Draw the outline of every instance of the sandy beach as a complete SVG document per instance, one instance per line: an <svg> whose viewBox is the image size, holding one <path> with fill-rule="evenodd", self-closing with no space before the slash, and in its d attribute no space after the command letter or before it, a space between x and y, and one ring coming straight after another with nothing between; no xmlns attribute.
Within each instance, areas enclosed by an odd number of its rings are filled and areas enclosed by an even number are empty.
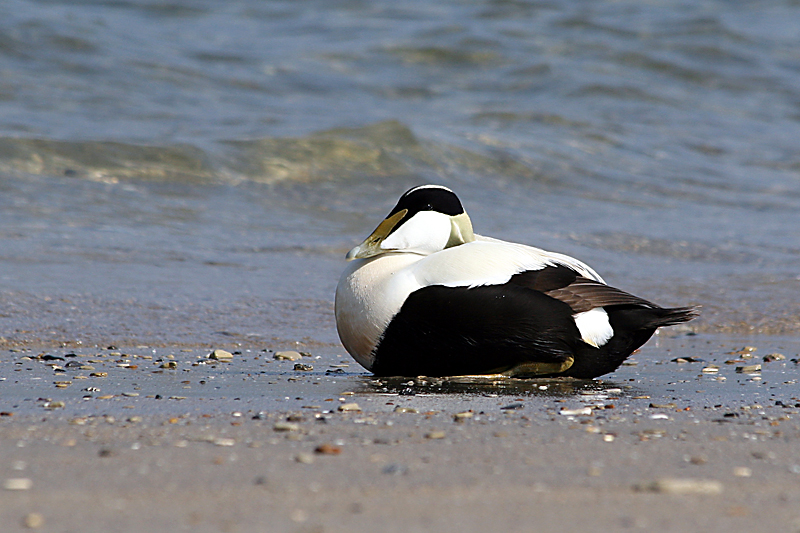
<svg viewBox="0 0 800 533"><path fill-rule="evenodd" d="M677 333L656 338L616 373L597 381L531 380L376 380L331 347L318 347L296 360L276 360L276 348L228 346L233 359L210 360L208 347L18 347L1 355L0 377L3 381L0 445L3 486L0 515L5 531L314 531L573 531L586 528L602 531L800 531L800 456L797 342L773 337L737 338Z"/></svg>

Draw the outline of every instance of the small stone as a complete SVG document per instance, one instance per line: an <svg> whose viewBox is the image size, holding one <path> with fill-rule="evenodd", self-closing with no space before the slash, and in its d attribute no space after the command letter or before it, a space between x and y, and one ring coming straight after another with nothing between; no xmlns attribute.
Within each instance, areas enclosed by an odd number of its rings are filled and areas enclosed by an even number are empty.
<svg viewBox="0 0 800 533"><path fill-rule="evenodd" d="M94 377L103 378L108 376L108 373L106 372L93 372L89 374L90 377Z"/></svg>
<svg viewBox="0 0 800 533"><path fill-rule="evenodd" d="M296 423L291 422L277 421L273 426L273 430L279 432L294 432L300 430L300 425Z"/></svg>
<svg viewBox="0 0 800 533"><path fill-rule="evenodd" d="M294 370L297 371L313 371L314 367L310 364L296 363L294 366Z"/></svg>
<svg viewBox="0 0 800 533"><path fill-rule="evenodd" d="M745 346L741 348L730 352L726 352L730 355L746 355L751 354L757 350L757 347L749 346Z"/></svg>
<svg viewBox="0 0 800 533"><path fill-rule="evenodd" d="M46 403L45 403L44 407L51 410L53 409L64 408L66 404L62 401L51 401Z"/></svg>
<svg viewBox="0 0 800 533"><path fill-rule="evenodd" d="M133 392L124 392L123 391L122 396L129 397L137 397L141 394Z"/></svg>
<svg viewBox="0 0 800 533"><path fill-rule="evenodd" d="M214 360L230 362L233 358L233 354L227 351L219 349L215 349L208 357L210 359L214 359Z"/></svg>
<svg viewBox="0 0 800 533"><path fill-rule="evenodd" d="M514 403L507 405L500 408L502 410L519 410L524 408L524 404L522 403Z"/></svg>
<svg viewBox="0 0 800 533"><path fill-rule="evenodd" d="M3 487L5 490L22 491L26 491L32 489L32 480L28 478L10 478L5 480Z"/></svg>
<svg viewBox="0 0 800 533"><path fill-rule="evenodd" d="M761 368L762 368L761 364L755 364L751 365L740 366L735 369L736 373L741 373L748 374L761 372Z"/></svg>
<svg viewBox="0 0 800 533"><path fill-rule="evenodd" d="M585 408L571 409L562 409L559 413L560 415L569 416L588 416L592 415L592 409L589 407L583 407Z"/></svg>
<svg viewBox="0 0 800 533"><path fill-rule="evenodd" d="M163 363L158 367L160 368L171 369L175 369L179 368L177 362L173 361L168 361Z"/></svg>
<svg viewBox="0 0 800 533"><path fill-rule="evenodd" d="M714 495L722 493L722 485L719 481L713 480L685 478L663 478L646 485L634 487L640 491L646 491L667 494L693 494Z"/></svg>
<svg viewBox="0 0 800 533"><path fill-rule="evenodd" d="M454 420L460 422L474 417L474 412L472 411L467 411L463 412L457 413L454 416Z"/></svg>
<svg viewBox="0 0 800 533"><path fill-rule="evenodd" d="M341 454L341 448L337 446L328 443L324 443L316 447L313 451L317 454L326 455L337 455Z"/></svg>
<svg viewBox="0 0 800 533"><path fill-rule="evenodd" d="M31 529L35 529L39 528L44 525L45 521L43 516L39 513L34 512L27 514L23 520L23 525L27 528Z"/></svg>
<svg viewBox="0 0 800 533"><path fill-rule="evenodd" d="M443 439L446 437L446 433L443 431L431 431L425 435L425 438L433 440Z"/></svg>
<svg viewBox="0 0 800 533"><path fill-rule="evenodd" d="M273 359L277 360L299 361L302 357L302 353L295 351L282 351L274 353Z"/></svg>
<svg viewBox="0 0 800 533"><path fill-rule="evenodd" d="M786 358L783 354L777 353L771 353L773 354L768 354L763 357L763 361L766 362L772 362L776 361L785 360Z"/></svg>
<svg viewBox="0 0 800 533"><path fill-rule="evenodd" d="M682 363L689 363L704 362L704 360L696 357L690 356L682 356L684 357L679 357L672 360L671 361L671 362Z"/></svg>
<svg viewBox="0 0 800 533"><path fill-rule="evenodd" d="M405 407L401 406L397 406L394 408L394 412L399 413L418 413L418 410L414 408Z"/></svg>
<svg viewBox="0 0 800 533"><path fill-rule="evenodd" d="M314 461L314 456L311 454L302 452L295 455L295 461L302 464L312 464Z"/></svg>
<svg viewBox="0 0 800 533"><path fill-rule="evenodd" d="M338 407L338 411L343 412L359 412L362 410L361 409L357 403L344 403Z"/></svg>
<svg viewBox="0 0 800 533"><path fill-rule="evenodd" d="M720 368L715 365L710 365L702 369L702 373L718 373Z"/></svg>
<svg viewBox="0 0 800 533"><path fill-rule="evenodd" d="M733 470L733 475L737 477L751 477L752 475L752 471L750 468L746 467L735 467Z"/></svg>
<svg viewBox="0 0 800 533"><path fill-rule="evenodd" d="M228 447L234 446L235 444L235 439L229 438L217 438L213 440L213 444L217 446Z"/></svg>
<svg viewBox="0 0 800 533"><path fill-rule="evenodd" d="M389 475L406 475L409 471L408 467L404 465L396 463L392 463L387 465L382 468L382 473Z"/></svg>

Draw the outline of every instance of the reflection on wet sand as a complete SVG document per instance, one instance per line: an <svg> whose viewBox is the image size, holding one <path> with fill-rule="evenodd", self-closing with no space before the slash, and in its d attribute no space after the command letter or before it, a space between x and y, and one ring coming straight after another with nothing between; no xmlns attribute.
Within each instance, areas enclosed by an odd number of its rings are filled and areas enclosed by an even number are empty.
<svg viewBox="0 0 800 533"><path fill-rule="evenodd" d="M403 395L432 394L511 396L546 397L580 395L586 397L597 396L606 397L632 394L631 385L622 385L612 381L592 380L581 380L570 378L548 378L522 379L494 375L490 376L419 377L412 378L404 377L378 378L366 377L361 381L360 386L355 392L362 394L378 393Z"/></svg>

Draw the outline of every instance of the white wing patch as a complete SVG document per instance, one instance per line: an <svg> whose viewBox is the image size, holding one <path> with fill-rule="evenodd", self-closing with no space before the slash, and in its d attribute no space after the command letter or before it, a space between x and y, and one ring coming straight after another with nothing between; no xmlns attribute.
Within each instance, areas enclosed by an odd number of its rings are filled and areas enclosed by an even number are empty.
<svg viewBox="0 0 800 533"><path fill-rule="evenodd" d="M598 348L606 344L610 338L614 335L614 331L609 322L608 316L605 310L601 307L573 315L576 324L582 336L582 340L593 347Z"/></svg>

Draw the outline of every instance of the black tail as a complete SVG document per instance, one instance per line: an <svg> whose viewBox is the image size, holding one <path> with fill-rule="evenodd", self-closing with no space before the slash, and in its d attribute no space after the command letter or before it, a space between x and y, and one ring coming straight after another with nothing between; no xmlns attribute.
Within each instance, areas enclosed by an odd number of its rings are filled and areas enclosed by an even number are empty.
<svg viewBox="0 0 800 533"><path fill-rule="evenodd" d="M611 325L615 332L613 337L604 345L599 348L579 346L573 366L562 375L585 379L599 376L614 371L635 350L644 344L658 328L687 322L699 316L699 308L694 306L690 307L670 308L634 306L618 306L606 308Z"/></svg>
<svg viewBox="0 0 800 533"><path fill-rule="evenodd" d="M643 325L643 329L657 328L667 326L671 326L690 321L699 316L700 311L698 306L688 306L690 307L666 308L659 308L653 309L654 312L646 325Z"/></svg>

